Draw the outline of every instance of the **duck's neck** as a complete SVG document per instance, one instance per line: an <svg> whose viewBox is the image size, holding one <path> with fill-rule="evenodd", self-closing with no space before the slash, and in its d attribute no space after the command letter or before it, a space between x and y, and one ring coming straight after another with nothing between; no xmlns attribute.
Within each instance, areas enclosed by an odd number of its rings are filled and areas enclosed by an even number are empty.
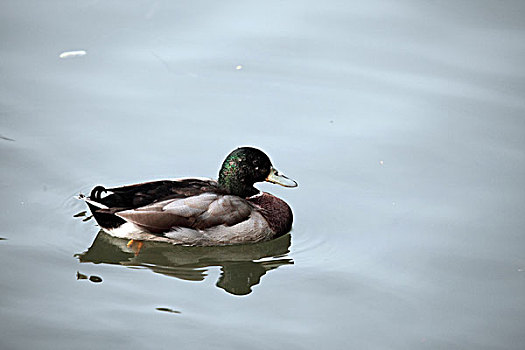
<svg viewBox="0 0 525 350"><path fill-rule="evenodd" d="M235 195L244 198L250 197L259 193L259 191L252 184L248 184L243 182L236 178L231 176L226 176L221 173L219 175L218 184L220 190L228 194Z"/></svg>

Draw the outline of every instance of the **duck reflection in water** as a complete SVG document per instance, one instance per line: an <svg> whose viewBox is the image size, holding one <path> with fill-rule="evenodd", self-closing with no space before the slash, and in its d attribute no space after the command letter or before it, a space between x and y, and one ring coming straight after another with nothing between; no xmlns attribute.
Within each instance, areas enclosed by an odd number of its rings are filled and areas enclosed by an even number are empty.
<svg viewBox="0 0 525 350"><path fill-rule="evenodd" d="M207 268L218 266L222 271L216 286L234 295L246 295L251 293L253 286L258 284L267 271L275 269L280 266L293 264L293 260L287 256L291 242L290 233L276 239L254 244L209 247L181 246L157 242L144 242L138 253L133 246L128 246L127 240L113 237L101 230L88 250L76 256L81 263L97 263L116 264L133 267L146 267L157 273L190 281L203 281L206 276Z"/></svg>

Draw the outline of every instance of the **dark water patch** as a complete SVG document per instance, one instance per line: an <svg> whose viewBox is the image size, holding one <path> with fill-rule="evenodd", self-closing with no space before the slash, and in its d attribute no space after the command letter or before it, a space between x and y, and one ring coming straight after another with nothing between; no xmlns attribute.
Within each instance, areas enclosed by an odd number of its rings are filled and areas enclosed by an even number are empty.
<svg viewBox="0 0 525 350"><path fill-rule="evenodd" d="M177 314L181 314L181 311L180 311L165 307L157 307L156 310L159 311L169 313Z"/></svg>
<svg viewBox="0 0 525 350"><path fill-rule="evenodd" d="M77 280L82 280L90 278L87 275L83 274L78 271L77 272L76 276Z"/></svg>
<svg viewBox="0 0 525 350"><path fill-rule="evenodd" d="M88 280L94 283L100 283L103 281L101 277L94 275L89 276L78 271L77 270L76 276L77 280Z"/></svg>
<svg viewBox="0 0 525 350"><path fill-rule="evenodd" d="M7 141L15 141L14 139L4 136L0 134L0 139Z"/></svg>
<svg viewBox="0 0 525 350"><path fill-rule="evenodd" d="M94 283L101 283L103 281L101 277L95 275L91 275L89 278L90 281Z"/></svg>

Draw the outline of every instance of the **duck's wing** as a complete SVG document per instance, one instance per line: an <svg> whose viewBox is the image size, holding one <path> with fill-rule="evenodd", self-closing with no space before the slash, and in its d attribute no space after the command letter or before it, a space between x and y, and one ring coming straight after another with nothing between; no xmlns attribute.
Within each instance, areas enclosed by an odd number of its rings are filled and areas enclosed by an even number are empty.
<svg viewBox="0 0 525 350"><path fill-rule="evenodd" d="M249 219L254 207L247 201L237 196L225 195L214 193L205 193L198 195L185 198L176 198L158 202L142 207L129 210L119 211L116 215L128 221L153 233L161 233L182 228L189 228L199 230L205 230L218 225L231 226L237 224Z"/></svg>
<svg viewBox="0 0 525 350"><path fill-rule="evenodd" d="M186 179L162 180L118 187L110 188L105 188L99 185L93 189L89 197L90 202L101 204L100 208L104 208L113 213L126 209L138 208L152 203L174 198L183 198L198 195L205 192L213 192L217 191L217 181L209 179L188 178ZM108 195L103 196L104 192Z"/></svg>

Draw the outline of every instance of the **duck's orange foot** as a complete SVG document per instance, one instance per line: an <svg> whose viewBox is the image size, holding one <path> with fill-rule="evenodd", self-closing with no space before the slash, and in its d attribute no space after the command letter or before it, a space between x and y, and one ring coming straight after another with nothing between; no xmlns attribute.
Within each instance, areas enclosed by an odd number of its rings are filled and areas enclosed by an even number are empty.
<svg viewBox="0 0 525 350"><path fill-rule="evenodd" d="M140 251L143 246L143 241L139 241L131 239L127 244L127 247L131 249L134 253L136 257L140 252Z"/></svg>

